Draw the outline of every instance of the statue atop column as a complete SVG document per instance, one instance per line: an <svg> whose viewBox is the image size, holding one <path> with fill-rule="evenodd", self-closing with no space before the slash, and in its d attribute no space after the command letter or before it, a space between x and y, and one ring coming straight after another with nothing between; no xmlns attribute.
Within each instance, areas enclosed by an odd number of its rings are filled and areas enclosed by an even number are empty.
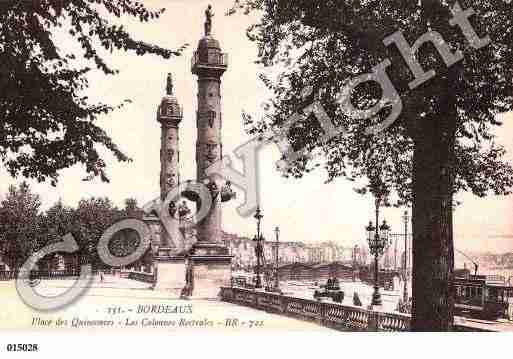
<svg viewBox="0 0 513 359"><path fill-rule="evenodd" d="M170 73L168 73L167 80L166 91L167 95L172 95L173 93L173 83L172 74Z"/></svg>
<svg viewBox="0 0 513 359"><path fill-rule="evenodd" d="M204 25L205 29L205 36L209 36L211 35L212 27L212 18L214 15L213 11L212 10L212 5L208 5L208 7L205 11L206 20Z"/></svg>

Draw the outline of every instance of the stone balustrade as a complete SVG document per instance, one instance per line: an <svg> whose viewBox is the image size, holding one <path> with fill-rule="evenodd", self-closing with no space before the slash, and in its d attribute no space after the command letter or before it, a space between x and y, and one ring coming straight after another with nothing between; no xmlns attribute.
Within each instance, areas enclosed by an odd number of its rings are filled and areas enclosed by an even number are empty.
<svg viewBox="0 0 513 359"><path fill-rule="evenodd" d="M222 287L220 294L221 300L232 303L251 307L269 312L288 316L312 322L335 329L345 331L407 331L410 325L410 318L408 315L393 313L385 313L376 311L372 311L361 308L345 306L337 303L323 302L258 291L251 290L235 287Z"/></svg>
<svg viewBox="0 0 513 359"><path fill-rule="evenodd" d="M268 312L287 316L316 323L320 325L342 331L383 331L388 332L409 331L411 316L407 314L373 311L358 307L353 307L331 302L324 302L287 296L278 294L235 287L221 287L220 300L250 307ZM488 331L455 323L453 331Z"/></svg>

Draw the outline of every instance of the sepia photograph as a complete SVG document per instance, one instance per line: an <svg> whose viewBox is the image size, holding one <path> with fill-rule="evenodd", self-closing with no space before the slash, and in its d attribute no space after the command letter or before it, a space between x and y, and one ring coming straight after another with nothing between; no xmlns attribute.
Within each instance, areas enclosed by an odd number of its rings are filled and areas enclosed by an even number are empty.
<svg viewBox="0 0 513 359"><path fill-rule="evenodd" d="M403 332L455 333L453 338L484 338L484 332L513 332L513 2L505 0L1 0L0 13L0 333L26 333L0 341L2 355L23 352L65 354L41 336L76 335L89 342L108 340L108 335L126 336L124 348L130 358L131 336L172 342L176 335L189 337L194 348L194 335L235 335L248 342L230 354L243 353L257 334L288 344L287 334L318 336L332 342L392 340L397 347L407 337L422 343L421 337ZM167 351L151 344L155 356ZM321 339L309 349L322 347ZM358 350L345 355L363 356ZM84 350L101 350L95 344Z"/></svg>

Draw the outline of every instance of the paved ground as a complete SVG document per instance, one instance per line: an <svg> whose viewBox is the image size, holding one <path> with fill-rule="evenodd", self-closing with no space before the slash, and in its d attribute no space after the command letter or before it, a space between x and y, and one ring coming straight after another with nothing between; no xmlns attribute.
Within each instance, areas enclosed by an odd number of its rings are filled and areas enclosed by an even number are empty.
<svg viewBox="0 0 513 359"><path fill-rule="evenodd" d="M0 283L1 308L0 313L0 329L84 330L165 330L169 331L198 330L267 331L271 330L308 331L332 331L326 328L302 321L271 314L239 306L213 300L181 300L171 297L165 292L150 290L148 284L107 275L103 283L97 277L85 294L76 302L58 311L46 313L38 312L26 306L18 296L13 281ZM36 287L38 292L45 295L56 295L68 289L73 282L68 280L44 280ZM60 321L61 325L56 324Z"/></svg>
<svg viewBox="0 0 513 359"><path fill-rule="evenodd" d="M0 283L0 329L23 329L84 331L89 330L154 330L175 331L192 330L271 331L332 331L314 324L214 300L183 300L172 298L169 293L151 290L148 284L116 277L106 276L103 283L96 277L91 286L79 300L58 311L44 313L38 312L26 306L18 296L13 281ZM513 331L513 323L505 320L493 322L474 319L455 318L457 322L471 327L501 331ZM35 288L43 295L56 295L67 290L74 283L69 280L44 280ZM287 286L287 290L301 297L309 298L304 289ZM352 300L351 290L357 289L365 300L369 293L361 288L344 288L348 291L346 299ZM383 293L384 300L391 308L397 293ZM60 318L62 325L56 325Z"/></svg>

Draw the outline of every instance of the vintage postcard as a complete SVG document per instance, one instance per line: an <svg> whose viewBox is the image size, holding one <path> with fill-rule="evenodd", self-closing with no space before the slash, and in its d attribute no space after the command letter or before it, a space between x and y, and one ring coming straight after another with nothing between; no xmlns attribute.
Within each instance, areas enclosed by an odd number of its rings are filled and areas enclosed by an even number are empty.
<svg viewBox="0 0 513 359"><path fill-rule="evenodd" d="M96 335L183 335L237 333L247 338L259 333L320 333L339 336L348 332L513 332L513 224L511 220L513 179L513 4L505 0L404 0L388 1L366 0L310 1L292 0L2 0L0 10L0 331L25 333ZM40 352L41 342L31 336L1 344L0 353Z"/></svg>

